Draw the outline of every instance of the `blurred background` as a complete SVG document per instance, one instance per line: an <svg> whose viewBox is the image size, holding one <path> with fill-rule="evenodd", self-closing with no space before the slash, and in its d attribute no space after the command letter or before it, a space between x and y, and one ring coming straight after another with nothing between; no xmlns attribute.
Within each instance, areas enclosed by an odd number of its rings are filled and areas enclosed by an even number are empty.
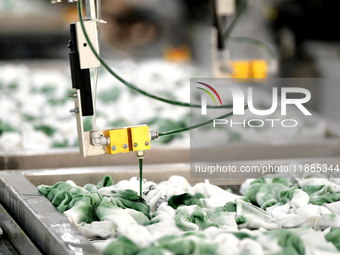
<svg viewBox="0 0 340 255"><path fill-rule="evenodd" d="M208 77L260 78L309 78L320 79L312 87L306 86L312 93L312 99L308 106L322 117L323 126L316 125L315 136L311 135L308 139L329 137L328 122L336 126L340 120L338 112L340 90L336 80L340 75L340 34L335 26L339 23L337 12L340 2L336 0L243 0L215 1L215 7L223 10L215 14L213 0L102 0L102 19L108 22L101 25L101 55L119 75L143 89L164 97L189 102L190 98L190 78ZM78 20L76 3L60 3L52 6L49 0L0 0L0 152L41 150L64 147L74 147L78 146L75 117L69 111L73 106L73 101L66 96L72 91L67 46L70 37L69 24ZM99 73L97 109L97 124L100 129L140 124L149 124L152 130L163 131L184 127L189 124L190 110L151 101L125 87L101 68ZM158 145L189 147L190 134L162 138L157 141ZM252 142L248 134L227 135L226 142L235 143L245 143ZM218 38L216 31L232 27L228 40ZM254 77L242 73L244 67L249 65L260 70ZM85 130L91 130L91 119L85 119ZM271 87L261 86L270 93ZM266 141L266 133L261 140Z"/></svg>
<svg viewBox="0 0 340 255"><path fill-rule="evenodd" d="M215 128L211 125L171 136L163 136L151 143L151 150L146 151L144 160L138 160L135 153L124 153L81 158L79 151L76 117L70 110L75 108L74 99L68 96L73 92L69 58L70 22L78 22L77 3L70 0L51 0L60 3L52 4L50 0L0 0L0 217L0 254L19 254L15 252L7 253L4 247L9 240L29 254L21 241L25 240L6 216L3 205L36 245L47 253L54 252L53 247L64 247L68 254L85 254L90 246L75 232L45 205L29 183L51 185L57 182L71 180L80 185L100 182L106 174L112 176L114 183L137 176L157 182L164 181L172 175L183 176L192 184L204 181L201 177L208 177L211 183L237 192L245 179L250 177L249 173L223 175L195 176L189 170L196 165L215 165L250 166L323 163L335 171L330 177L338 177L337 169L340 162L340 49L339 14L340 0L101 0L101 19L107 22L100 25L100 55L115 72L127 81L150 93L171 100L201 104L202 94L194 80L194 92L190 90L192 78L226 78L245 92L248 86L254 87L254 103L257 110L272 108L272 87L304 87L312 93L311 99L306 105L313 115L307 117L297 110L284 116L278 111L269 116L240 115L232 118L237 122L254 119L253 126L267 119L295 119L299 123L297 128L271 127L255 128L239 125L232 129L227 125ZM111 75L105 68L99 67L96 103L96 124L99 130L147 124L152 132L171 131L206 121L209 116L202 116L199 107L195 114L189 107L179 107L154 100L130 89ZM94 130L91 117L83 117L85 131ZM233 103L231 94L221 98L224 105ZM219 112L208 109L215 117L226 113L224 109ZM210 196L211 186L206 180L204 186ZM208 96L208 104L215 104ZM95 76L91 69L91 80ZM163 194L158 203L163 202Z"/></svg>

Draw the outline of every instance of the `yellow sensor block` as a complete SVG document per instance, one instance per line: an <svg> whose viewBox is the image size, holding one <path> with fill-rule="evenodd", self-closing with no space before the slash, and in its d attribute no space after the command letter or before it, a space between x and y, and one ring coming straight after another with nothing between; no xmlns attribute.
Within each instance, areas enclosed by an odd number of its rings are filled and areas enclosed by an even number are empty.
<svg viewBox="0 0 340 255"><path fill-rule="evenodd" d="M244 79L249 78L250 70L250 66L249 61L245 60L244 61L240 60L241 61L233 61L232 64L233 71L232 78L239 79Z"/></svg>
<svg viewBox="0 0 340 255"><path fill-rule="evenodd" d="M263 79L267 78L267 74L268 70L267 62L264 60L254 60L250 62L251 70L251 78L256 79Z"/></svg>
<svg viewBox="0 0 340 255"><path fill-rule="evenodd" d="M237 79L255 79L253 80L259 79L263 79L267 78L268 72L268 65L266 61L264 60L258 59L260 60L244 60L232 61L232 67L233 69L232 78Z"/></svg>
<svg viewBox="0 0 340 255"><path fill-rule="evenodd" d="M149 127L147 126L137 126L139 127L134 127L128 128L131 136L131 141L130 145L132 148L131 152L132 151L139 151L150 150L150 146Z"/></svg>
<svg viewBox="0 0 340 255"><path fill-rule="evenodd" d="M107 132L110 139L110 146L107 146L107 153L110 154L126 153L130 151L129 143L128 130L125 128L121 128L123 129L116 129L105 131Z"/></svg>
<svg viewBox="0 0 340 255"><path fill-rule="evenodd" d="M135 127L120 128L104 131L104 135L110 137L110 146L107 146L106 149L107 153L110 154L126 153L130 151L141 151L150 150L150 146L149 127L147 126L137 126Z"/></svg>

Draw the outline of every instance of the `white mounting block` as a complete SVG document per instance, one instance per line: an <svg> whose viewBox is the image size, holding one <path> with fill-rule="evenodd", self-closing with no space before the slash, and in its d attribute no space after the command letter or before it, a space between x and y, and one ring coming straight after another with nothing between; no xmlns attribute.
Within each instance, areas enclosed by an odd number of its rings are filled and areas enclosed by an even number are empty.
<svg viewBox="0 0 340 255"><path fill-rule="evenodd" d="M85 38L84 34L82 30L80 22L76 23L77 42L78 52L79 52L80 64L81 69L86 69L99 67L100 66L100 62L99 61L93 53ZM88 20L90 21L84 21L84 25L87 33L89 37L90 41L98 53L99 49L98 40L96 21Z"/></svg>

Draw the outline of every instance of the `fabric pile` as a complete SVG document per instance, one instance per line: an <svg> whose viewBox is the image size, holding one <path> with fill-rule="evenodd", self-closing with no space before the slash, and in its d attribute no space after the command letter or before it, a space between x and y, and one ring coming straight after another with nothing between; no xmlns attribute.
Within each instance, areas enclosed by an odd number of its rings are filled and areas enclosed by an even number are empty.
<svg viewBox="0 0 340 255"><path fill-rule="evenodd" d="M74 115L69 113L70 109L74 108L74 101L67 96L72 92L70 72L68 65L58 68L45 66L41 69L33 68L23 65L5 64L0 66L0 151L41 151L49 148L78 147L77 130L75 124ZM141 124L147 124L151 130L162 132L182 128L190 125L190 117L194 124L208 120L200 112L196 115L186 107L177 107L154 100L137 93L123 85L103 69L100 69L96 105L97 125L99 129L131 126ZM133 84L152 94L172 100L187 102L193 102L193 98L201 99L201 90L195 89L190 89L190 78L208 77L205 71L194 66L186 64L178 64L156 59L137 62L129 60L119 61L109 63L114 71ZM326 121L319 119L313 121L290 111L285 118L298 120L299 127L290 130L278 124L274 130L268 123L261 128L246 128L242 125L235 125L230 129L226 129L224 125L217 125L215 129L211 124L209 129L198 129L191 135L199 137L198 141L207 136L213 144L222 146L227 143L252 142L280 142L323 139L328 131ZM173 146L186 147L190 145L190 133L183 133L178 135L161 137L152 143L165 144ZM254 105L256 109L267 109L272 105L263 105L263 99L254 94ZM233 122L248 121L255 118L248 110L244 116L233 116ZM282 120L282 116L278 111L268 116L256 116L256 119L278 119ZM91 117L84 117L84 131L92 131ZM232 94L225 93L222 98L223 104L229 104L233 102ZM248 89L236 82L245 94ZM106 109L119 109L113 113ZM134 104L125 104L132 101ZM141 113L138 109L144 109Z"/></svg>
<svg viewBox="0 0 340 255"><path fill-rule="evenodd" d="M340 180L328 178L271 178L249 179L241 185L241 195L232 194L231 190L223 190L207 181L191 186L185 178L173 175L169 180L157 184L151 181L143 180L143 197L138 197L139 183L137 177L114 184L110 176L105 176L103 180L96 185L90 183L81 188L71 181L57 183L53 186L41 185L37 189L89 239L103 238L107 240L93 243L97 249L105 254L141 255L146 254L340 254Z"/></svg>
<svg viewBox="0 0 340 255"><path fill-rule="evenodd" d="M72 91L70 71L68 65L56 69L53 65L49 68L45 66L41 69L34 68L24 65L5 64L0 66L0 87L1 91L0 98L0 151L37 150L44 150L49 148L78 147L77 130L75 124L74 115L69 113L70 109L74 108L74 102L68 96ZM188 125L190 109L183 107L176 107L156 101L152 101L148 98L124 86L107 72L101 69L98 82L98 90L96 103L97 125L99 129L130 126L140 124L148 124L152 130L163 131L180 128ZM199 71L191 65L179 65L161 60L152 60L137 62L127 60L109 63L113 69L132 84L143 85L143 89L159 96L186 102L190 102L190 77L198 77ZM162 144L189 141L189 133L160 139L154 142ZM92 131L91 117L84 117L84 131ZM106 109L121 109L113 114ZM137 109L147 109L142 115ZM133 104L125 104L133 101Z"/></svg>

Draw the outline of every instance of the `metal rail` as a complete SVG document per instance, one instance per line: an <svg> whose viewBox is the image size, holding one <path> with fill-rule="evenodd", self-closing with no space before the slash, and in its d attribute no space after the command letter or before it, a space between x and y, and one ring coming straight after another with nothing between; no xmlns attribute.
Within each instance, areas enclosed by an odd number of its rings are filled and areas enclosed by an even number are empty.
<svg viewBox="0 0 340 255"><path fill-rule="evenodd" d="M59 212L55 208L47 199L39 194L35 186L26 179L22 173L11 171L5 171L0 173L0 203L4 205L17 223L34 243L44 254L59 255L90 255L99 254L87 239ZM22 254L35 254L25 252Z"/></svg>
<svg viewBox="0 0 340 255"><path fill-rule="evenodd" d="M0 226L6 234L6 236L12 244L20 254L40 255L42 254L22 230L16 223L11 216L10 216L2 205L0 205Z"/></svg>

